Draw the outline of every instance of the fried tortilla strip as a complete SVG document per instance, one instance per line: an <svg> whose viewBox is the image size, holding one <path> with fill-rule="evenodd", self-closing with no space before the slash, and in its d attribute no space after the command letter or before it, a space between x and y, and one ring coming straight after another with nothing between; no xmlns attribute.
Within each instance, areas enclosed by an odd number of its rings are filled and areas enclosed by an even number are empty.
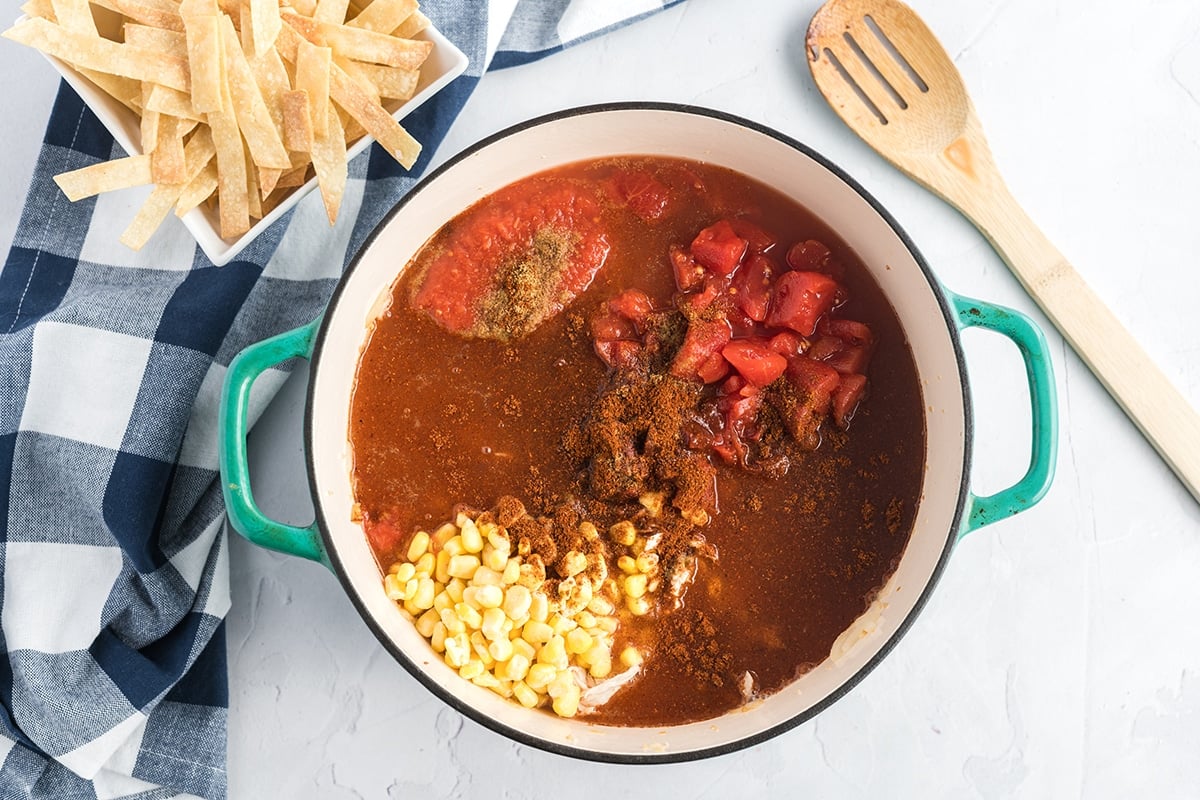
<svg viewBox="0 0 1200 800"><path fill-rule="evenodd" d="M187 91L190 83L186 63L182 60L151 51L144 50L105 39L69 31L44 19L28 19L4 32L3 36L41 51L78 67L164 85L176 89Z"/></svg>
<svg viewBox="0 0 1200 800"><path fill-rule="evenodd" d="M257 170L261 198L265 198L272 193L276 186L279 179L283 173L283 170L274 168L260 167Z"/></svg>
<svg viewBox="0 0 1200 800"><path fill-rule="evenodd" d="M335 53L333 57L333 62L355 81L372 101L382 105L382 98L378 88L361 68L363 63L350 60L340 56Z"/></svg>
<svg viewBox="0 0 1200 800"><path fill-rule="evenodd" d="M214 15L194 16L188 15L183 18L188 52L188 62L190 70L192 106L196 112L222 111L220 86L223 79L223 60L220 43L218 17Z"/></svg>
<svg viewBox="0 0 1200 800"><path fill-rule="evenodd" d="M132 20L153 27L182 32L183 26L177 4L172 3L168 0L111 0L111 3L100 3L108 7L115 6L115 10Z"/></svg>
<svg viewBox="0 0 1200 800"><path fill-rule="evenodd" d="M144 154L150 155L157 147L161 121L161 114L153 111L145 111L140 120L140 133L141 139L140 143ZM145 97L145 88L148 84L143 84L143 97Z"/></svg>
<svg viewBox="0 0 1200 800"><path fill-rule="evenodd" d="M373 0L365 9L351 20L347 25L386 34L390 34L403 24L418 8L418 0Z"/></svg>
<svg viewBox="0 0 1200 800"><path fill-rule="evenodd" d="M186 181L186 169L184 157L183 134L179 118L164 115L160 122L157 145L151 153L152 176L155 184L180 184Z"/></svg>
<svg viewBox="0 0 1200 800"><path fill-rule="evenodd" d="M282 95L291 89L288 73L277 51L273 48L262 56L250 57L248 61L253 75L265 102L269 114L281 141L284 135L283 104Z"/></svg>
<svg viewBox="0 0 1200 800"><path fill-rule="evenodd" d="M237 124L243 135L256 165L284 169L292 166L243 51L239 44L237 34L229 17L221 17L221 39L226 68L226 83L237 117Z"/></svg>
<svg viewBox="0 0 1200 800"><path fill-rule="evenodd" d="M143 87L149 87L148 91L143 90L142 97L142 107L147 111L152 111L194 121L201 121L201 115L193 109L192 100L187 94L159 85L143 84Z"/></svg>
<svg viewBox="0 0 1200 800"><path fill-rule="evenodd" d="M133 220L120 237L121 242L135 251L141 249L161 224L166 215L177 202L186 186L183 181L193 180L213 161L214 151L211 137L205 132L192 137L187 146L180 154L185 165L180 175L182 181L174 183L162 183L156 186Z"/></svg>
<svg viewBox="0 0 1200 800"><path fill-rule="evenodd" d="M415 92L419 81L420 71L403 69L381 65L355 62L355 66L360 74L374 86L381 97L385 98L406 100L412 97Z"/></svg>
<svg viewBox="0 0 1200 800"><path fill-rule="evenodd" d="M188 51L185 33L157 28L135 23L125 23L124 28L125 44L136 48L159 52L185 62L188 58Z"/></svg>
<svg viewBox="0 0 1200 800"><path fill-rule="evenodd" d="M307 92L314 134L325 135L330 93L330 73L332 65L332 52L330 48L317 46L301 38L296 51L296 78L293 88Z"/></svg>
<svg viewBox="0 0 1200 800"><path fill-rule="evenodd" d="M80 68L79 72L103 91L131 110L140 115L142 110L141 98L142 91L140 82L132 79Z"/></svg>
<svg viewBox="0 0 1200 800"><path fill-rule="evenodd" d="M313 165L316 172L322 199L331 225L336 222L343 196L348 173L346 146L339 116L334 108L330 107L327 111L328 116L326 136L315 136L312 153Z"/></svg>
<svg viewBox="0 0 1200 800"><path fill-rule="evenodd" d="M317 28L323 40L338 54L357 61L376 63L407 69L417 69L424 63L433 47L432 42L399 38L369 30L325 23L318 23Z"/></svg>
<svg viewBox="0 0 1200 800"><path fill-rule="evenodd" d="M85 0L50 0L54 15L60 25L67 30L92 36L99 37L89 3Z"/></svg>
<svg viewBox="0 0 1200 800"><path fill-rule="evenodd" d="M260 58L272 51L282 23L279 12L278 0L249 0L249 20L252 33L253 49L254 56Z"/></svg>
<svg viewBox="0 0 1200 800"><path fill-rule="evenodd" d="M142 155L111 160L57 175L53 179L71 202L104 192L144 185L152 182L151 156Z"/></svg>
<svg viewBox="0 0 1200 800"><path fill-rule="evenodd" d="M246 166L247 184L246 191L247 195L248 213L252 220L259 219L263 216L260 185L258 179L258 170L250 159L250 155L247 153L247 162Z"/></svg>
<svg viewBox="0 0 1200 800"><path fill-rule="evenodd" d="M410 170L420 153L421 145L381 106L373 101L358 87L357 83L335 64L332 68L331 81L332 98L352 117L360 123L368 133L404 167Z"/></svg>
<svg viewBox="0 0 1200 800"><path fill-rule="evenodd" d="M288 151L299 152L311 152L314 144L314 132L308 95L305 90L294 90L283 94L284 128L284 141Z"/></svg>
<svg viewBox="0 0 1200 800"><path fill-rule="evenodd" d="M307 163L303 165L283 173L276 185L276 190L297 187L304 185L307 181L310 164Z"/></svg>
<svg viewBox="0 0 1200 800"><path fill-rule="evenodd" d="M185 20L186 26L186 17L191 16L217 16L220 12L220 8L216 0L181 0L179 7L179 13Z"/></svg>
<svg viewBox="0 0 1200 800"><path fill-rule="evenodd" d="M348 4L348 0L317 0L315 9L311 15L315 20L336 25L342 24L346 19Z"/></svg>
<svg viewBox="0 0 1200 800"><path fill-rule="evenodd" d="M298 13L306 17L312 17L316 9L316 0L294 0L291 4L293 9Z"/></svg>
<svg viewBox="0 0 1200 800"><path fill-rule="evenodd" d="M245 149L234 112L234 106L227 81L223 79L220 85L222 111L210 111L207 117L216 154L218 181L218 200L221 236L227 239L235 239L245 233L249 227ZM226 39L226 31L222 28L220 40ZM233 36L232 26L229 25L229 37Z"/></svg>
<svg viewBox="0 0 1200 800"><path fill-rule="evenodd" d="M50 0L29 0L20 7L20 11L28 17L45 19L51 22L57 23L58 19Z"/></svg>
<svg viewBox="0 0 1200 800"><path fill-rule="evenodd" d="M177 216L182 217L208 199L217 189L218 184L217 165L216 160L211 160L197 175L184 186L177 202L175 212Z"/></svg>
<svg viewBox="0 0 1200 800"><path fill-rule="evenodd" d="M393 35L400 38L411 39L431 25L431 21L422 12L418 11L412 14L400 27L393 31Z"/></svg>

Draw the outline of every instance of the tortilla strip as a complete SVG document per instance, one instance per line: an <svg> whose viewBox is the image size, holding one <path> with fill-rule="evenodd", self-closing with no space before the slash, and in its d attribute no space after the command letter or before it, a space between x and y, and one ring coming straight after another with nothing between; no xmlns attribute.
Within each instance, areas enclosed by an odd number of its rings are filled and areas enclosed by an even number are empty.
<svg viewBox="0 0 1200 800"><path fill-rule="evenodd" d="M28 17L33 18L40 18L57 23L58 19L57 15L50 0L29 0L20 6L20 11Z"/></svg>
<svg viewBox="0 0 1200 800"><path fill-rule="evenodd" d="M211 160L201 171L184 186L178 199L175 211L177 216L182 217L202 203L216 191L218 184L217 165L215 160Z"/></svg>
<svg viewBox="0 0 1200 800"><path fill-rule="evenodd" d="M148 184L152 182L151 158L147 155L140 155L100 162L86 167L57 175L53 179L67 198L72 202L104 192Z"/></svg>
<svg viewBox="0 0 1200 800"><path fill-rule="evenodd" d="M172 184L183 183L186 178L186 170L184 156L183 136L179 119L169 116L163 116L160 123L157 145L151 154L151 161L153 181L157 184Z"/></svg>
<svg viewBox="0 0 1200 800"><path fill-rule="evenodd" d="M283 173L276 185L276 190L301 186L307 182L310 163L305 164L292 170Z"/></svg>
<svg viewBox="0 0 1200 800"><path fill-rule="evenodd" d="M300 152L311 152L314 144L314 132L307 92L303 90L296 90L285 93L282 98L284 111L284 137L285 145L289 151Z"/></svg>
<svg viewBox="0 0 1200 800"><path fill-rule="evenodd" d="M110 5L116 6L115 10L133 20L153 27L182 32L184 27L177 6L162 0L112 0Z"/></svg>
<svg viewBox="0 0 1200 800"><path fill-rule="evenodd" d="M141 84L149 89L142 94L142 107L147 111L152 111L194 121L201 121L201 115L193 109L191 98L186 94L173 89L153 84Z"/></svg>
<svg viewBox="0 0 1200 800"><path fill-rule="evenodd" d="M261 191L258 179L258 171L247 152L246 156L247 160L246 168L247 182L246 192L249 216L253 219L262 219Z"/></svg>
<svg viewBox="0 0 1200 800"><path fill-rule="evenodd" d="M140 82L127 78L87 69L79 68L79 72L103 91L131 110L140 115L142 110L141 98L142 91Z"/></svg>
<svg viewBox="0 0 1200 800"><path fill-rule="evenodd" d="M282 95L291 89L291 85L287 71L277 51L273 47L265 55L249 58L249 65L281 142L284 134L284 127Z"/></svg>
<svg viewBox="0 0 1200 800"><path fill-rule="evenodd" d="M340 25L346 20L348 0L317 0L316 6L311 16L316 20L336 25Z"/></svg>
<svg viewBox="0 0 1200 800"><path fill-rule="evenodd" d="M317 23L317 29L324 41L338 54L354 60L381 64L408 69L418 69L427 58L433 47L431 42L421 40L403 39L369 30L325 23Z"/></svg>
<svg viewBox="0 0 1200 800"><path fill-rule="evenodd" d="M191 104L195 111L201 113L222 110L220 85L223 80L224 68L217 15L195 16L184 16L185 33L188 49L191 84Z"/></svg>
<svg viewBox="0 0 1200 800"><path fill-rule="evenodd" d="M55 17L60 25L64 28L71 31L97 37L99 36L89 4L86 0L51 0L51 4Z"/></svg>
<svg viewBox="0 0 1200 800"><path fill-rule="evenodd" d="M389 34L403 24L418 8L417 0L373 0L363 11L346 24L352 27L362 28L384 34Z"/></svg>
<svg viewBox="0 0 1200 800"><path fill-rule="evenodd" d="M125 23L124 28L125 43L130 46L141 49L156 51L181 60L186 61L188 57L187 41L184 33L152 27L135 23Z"/></svg>
<svg viewBox="0 0 1200 800"><path fill-rule="evenodd" d="M292 166L243 51L239 44L236 32L229 17L220 17L222 46L225 54L226 74L225 85L234 104L238 126L242 132L256 165L285 169Z"/></svg>
<svg viewBox="0 0 1200 800"><path fill-rule="evenodd" d="M301 39L296 50L296 77L293 88L307 92L313 131L318 135L325 135L330 93L330 76L332 53L330 48L314 45L306 40ZM288 37L292 32L289 28L289 34L281 34Z"/></svg>
<svg viewBox="0 0 1200 800"><path fill-rule="evenodd" d="M4 32L4 37L35 48L78 67L164 85L176 89L187 91L190 85L187 66L183 60L99 38L69 31L44 19L35 18L26 20Z"/></svg>
<svg viewBox="0 0 1200 800"><path fill-rule="evenodd" d="M333 64L331 79L331 91L333 99L352 117L356 120L406 169L411 169L421 151L421 145L381 106L373 102L341 68Z"/></svg>
<svg viewBox="0 0 1200 800"><path fill-rule="evenodd" d="M234 106L227 80L222 79L220 86L224 111L210 111L207 116L216 153L218 181L218 199L221 237L229 239L239 237L249 229L245 150L234 112ZM227 34L222 30L220 38L224 40Z"/></svg>
<svg viewBox="0 0 1200 800"><path fill-rule="evenodd" d="M180 197L187 184L181 181L192 181L213 163L214 150L211 138L207 133L198 133L181 152L181 158L185 165L180 174L180 182L159 184L144 203L138 213L120 237L122 243L134 250L139 250L155 232Z"/></svg>
<svg viewBox="0 0 1200 800"><path fill-rule="evenodd" d="M273 168L262 167L257 168L258 180L258 184L260 188L260 196L265 199L268 195L272 193L279 179L283 173L283 170Z"/></svg>
<svg viewBox="0 0 1200 800"><path fill-rule="evenodd" d="M156 149L158 142L161 114L153 111L144 111L140 121L140 143L144 154L149 155ZM142 93L145 94L145 88Z"/></svg>
<svg viewBox="0 0 1200 800"><path fill-rule="evenodd" d="M381 95L377 87L360 67L364 66L363 62L356 62L334 54L333 62L357 82L359 86L373 102L383 105Z"/></svg>
<svg viewBox="0 0 1200 800"><path fill-rule="evenodd" d="M416 90L419 80L420 70L409 70L376 64L353 62L358 72L375 87L381 97L385 98L406 100L412 97Z"/></svg>
<svg viewBox="0 0 1200 800"><path fill-rule="evenodd" d="M282 24L277 0L249 0L249 19L252 32L253 52L254 57L262 57L272 50Z"/></svg>
<svg viewBox="0 0 1200 800"><path fill-rule="evenodd" d="M315 137L312 153L313 165L316 171L323 203L331 226L336 222L343 197L348 173L346 146L340 120L335 109L331 107L327 110L327 135Z"/></svg>
<svg viewBox="0 0 1200 800"><path fill-rule="evenodd" d="M220 12L220 8L216 0L181 0L179 7L179 13L184 19L186 28L186 18L190 16L217 16Z"/></svg>
<svg viewBox="0 0 1200 800"><path fill-rule="evenodd" d="M421 11L416 11L398 28L392 32L394 36L407 39L411 39L431 25L431 21Z"/></svg>

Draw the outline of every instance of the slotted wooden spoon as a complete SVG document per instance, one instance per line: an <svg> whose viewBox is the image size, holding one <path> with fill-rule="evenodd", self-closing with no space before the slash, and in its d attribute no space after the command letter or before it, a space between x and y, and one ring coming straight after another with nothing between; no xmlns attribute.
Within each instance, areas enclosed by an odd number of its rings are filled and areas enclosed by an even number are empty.
<svg viewBox="0 0 1200 800"><path fill-rule="evenodd" d="M848 126L894 165L960 210L985 236L1038 304L1196 499L1200 502L1200 416L1159 370L1136 341L1018 205L999 174L960 74L931 31L909 7L896 0L829 0L817 11L809 25L806 44L811 73L822 94Z"/></svg>

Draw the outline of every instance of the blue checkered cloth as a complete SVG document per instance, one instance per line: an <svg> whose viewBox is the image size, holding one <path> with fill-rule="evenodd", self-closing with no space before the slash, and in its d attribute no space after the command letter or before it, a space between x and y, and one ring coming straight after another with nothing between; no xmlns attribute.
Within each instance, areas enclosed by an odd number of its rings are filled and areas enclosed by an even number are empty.
<svg viewBox="0 0 1200 800"><path fill-rule="evenodd" d="M428 0L423 10L470 58L469 71L404 122L426 149L411 174L375 146L352 161L339 223L330 231L319 196L314 192L225 267L213 268L178 222L168 222L139 254L123 249L115 240L134 212L127 197L106 196L70 203L52 182L53 175L125 154L73 91L64 85L58 93L21 219L0 278L0 798L109 798L224 797L228 695L224 619L229 608L228 553L216 455L217 400L227 364L246 345L310 321L323 308L342 270L386 212L412 187L488 65L511 66L539 58L682 0ZM252 419L287 376L277 368L257 382Z"/></svg>

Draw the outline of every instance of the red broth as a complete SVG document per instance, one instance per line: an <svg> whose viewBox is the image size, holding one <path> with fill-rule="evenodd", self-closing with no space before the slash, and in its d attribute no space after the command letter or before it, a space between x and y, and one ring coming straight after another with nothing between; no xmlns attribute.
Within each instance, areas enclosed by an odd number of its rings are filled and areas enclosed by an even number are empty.
<svg viewBox="0 0 1200 800"><path fill-rule="evenodd" d="M514 184L447 223L397 279L388 310L376 320L360 360L352 403L353 486L371 545L383 570L402 557L414 531L435 529L461 507L489 509L504 495L519 498L531 514L550 516L568 497L581 502L599 529L629 517L637 502L596 496L575 436L619 376L622 357L603 342L645 340L620 319L607 325L613 299L636 287L656 309L670 309L705 290L688 276L679 252L725 269L721 247L745 267L760 230L775 244L766 251L776 283L782 273L829 273L839 286L835 311L818 304L822 327L794 332L809 352L839 366L836 375L863 374L851 406L829 410L814 438L775 436L770 451L788 467L754 470L709 439L692 445L716 474L709 522L697 527L715 558L703 558L680 606L623 622L617 640L637 643L648 656L639 675L589 717L613 725L670 725L711 718L782 687L827 657L836 638L864 611L895 568L910 535L919 497L925 452L922 398L914 361L896 314L855 253L812 213L767 187L720 167L661 158L630 157L578 163ZM503 297L520 309L507 317L489 312L471 298L488 291L486 278L469 272L508 259L506 236L572 266L553 275L531 260L542 294L517 285ZM764 342L784 327L767 327L783 300L744 301L748 277L732 279L744 291L736 307L762 319L741 338ZM740 365L761 356L741 349L713 362L726 371L702 390L711 411ZM722 220L733 220L748 245L743 253L718 231L699 244L696 236ZM817 343L831 331L853 342L869 327L870 355ZM577 235L533 241L546 226L561 231L576 226ZM775 380L779 364L769 358L759 381ZM788 279L821 294L820 279ZM790 317L796 329L808 325L803 309ZM515 318L509 330L496 321Z"/></svg>

